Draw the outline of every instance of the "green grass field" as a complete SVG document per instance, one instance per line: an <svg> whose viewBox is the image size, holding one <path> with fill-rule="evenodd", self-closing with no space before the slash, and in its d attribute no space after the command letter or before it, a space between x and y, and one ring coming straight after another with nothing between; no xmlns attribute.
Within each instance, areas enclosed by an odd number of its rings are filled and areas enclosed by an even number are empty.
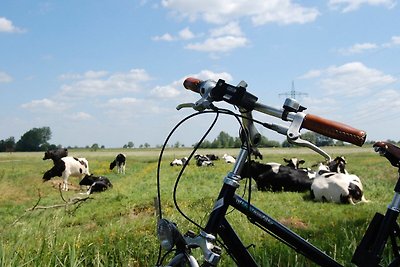
<svg viewBox="0 0 400 267"><path fill-rule="evenodd" d="M104 150L98 151L70 150L70 156L86 157L89 162L91 174L108 176L114 185L113 189L99 194L94 194L78 204L55 208L28 210L36 205L48 207L58 204L65 204L58 189L60 178L43 183L41 178L44 172L52 167L52 161L42 161L43 153L0 153L0 266L154 266L158 255L158 242L156 236L156 219L154 205L156 193L156 172L159 150L123 150L127 155L126 175L119 175L108 170L109 165L118 151ZM252 203L328 253L343 265L348 266L353 252L375 211L384 212L393 195L393 188L397 178L397 171L383 158L374 153L371 148L327 148L332 156L345 155L348 162L347 169L362 179L366 197L371 202L354 206L328 203L316 203L310 200L307 193L273 193L252 191ZM182 210L195 221L204 225L225 175L232 167L219 160L213 168L199 168L192 164L188 167L178 188L178 201ZM237 212L233 211L227 216L246 245L255 244L250 248L261 266L315 266L307 260L260 230ZM180 216L173 207L172 188L181 167L170 167L169 162L176 157L188 156L190 149L168 149L162 165L161 175L163 216L176 222L183 232L189 229L197 230ZM262 149L265 162L283 162L282 158L295 156L305 159L307 167L323 159L307 149L286 149ZM85 197L74 189L62 194L66 201L75 197ZM226 153L234 154L238 150L222 149L199 151L203 153L212 152L219 155ZM230 266L235 265L224 252L220 266ZM80 181L72 176L69 181L72 189ZM245 183L238 190L242 195Z"/></svg>

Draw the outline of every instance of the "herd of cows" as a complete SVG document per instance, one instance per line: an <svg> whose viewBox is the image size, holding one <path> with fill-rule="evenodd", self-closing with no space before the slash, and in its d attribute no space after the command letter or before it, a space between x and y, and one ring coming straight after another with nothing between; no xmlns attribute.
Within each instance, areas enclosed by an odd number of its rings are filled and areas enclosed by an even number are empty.
<svg viewBox="0 0 400 267"><path fill-rule="evenodd" d="M263 163L253 160L246 162L241 171L240 176L243 178L254 178L258 191L271 191L310 192L311 198L317 201L323 201L339 203L349 203L354 204L360 202L368 202L365 198L361 181L357 175L349 174L345 167L346 161L344 157L340 156L329 162L319 163L316 170L312 170L309 168L301 168L300 165L304 164L304 160L300 160L296 158L284 159L285 165L278 163ZM54 166L43 174L43 182L47 181L57 176L63 179L61 190L68 191L68 178L71 176L79 177L80 181L79 185L88 187L86 194L91 194L97 192L101 192L112 187L112 184L108 178L104 176L95 176L89 172L89 165L87 159L68 156L68 150L60 147L59 149L46 151L42 160L52 159ZM214 162L220 159L216 154L198 155L193 156L197 166L214 166ZM117 172L125 175L126 157L123 153L119 153L110 164L110 171L117 167ZM185 157L180 159L175 159L170 162L170 166L183 166L189 160ZM224 154L221 159L228 164L234 164L236 160L231 155ZM258 158L262 159L262 154L255 150L253 154Z"/></svg>
<svg viewBox="0 0 400 267"><path fill-rule="evenodd" d="M300 160L296 158L284 159L285 165L278 163L271 162L266 164L252 160L245 164L240 174L241 178L254 178L258 191L271 191L276 192L280 191L301 192L310 192L310 197L316 201L342 203L346 204L349 203L354 204L362 202L368 202L364 195L362 183L359 177L353 174L349 174L345 167L346 161L342 155L329 162L319 163L315 171L308 168L301 168L300 165L305 163L304 160ZM195 155L194 158L197 166L214 166L214 161L219 160L218 156L211 154L205 155ZM187 157L173 160L170 164L172 166L182 166L187 161ZM226 154L221 158L227 163L235 163L235 158ZM258 152L255 156L262 159L262 155Z"/></svg>
<svg viewBox="0 0 400 267"><path fill-rule="evenodd" d="M43 160L51 159L53 162L53 167L44 173L43 178L43 182L47 181L56 176L62 177L63 181L61 189L68 192L68 179L71 175L80 178L79 186L88 186L87 195L97 192L101 192L113 187L112 184L108 178L104 176L95 176L89 172L89 166L88 161L84 158L80 158L68 156L68 150L64 148L60 148L58 149L46 151L44 155ZM125 174L126 156L120 153L116 157L110 164L110 171L117 167L117 172Z"/></svg>

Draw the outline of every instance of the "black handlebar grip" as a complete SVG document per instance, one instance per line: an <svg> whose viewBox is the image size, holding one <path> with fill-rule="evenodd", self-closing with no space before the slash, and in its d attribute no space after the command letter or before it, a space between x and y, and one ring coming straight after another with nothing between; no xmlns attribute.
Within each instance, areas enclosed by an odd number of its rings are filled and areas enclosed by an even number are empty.
<svg viewBox="0 0 400 267"><path fill-rule="evenodd" d="M333 138L339 140L351 143L358 146L362 146L366 140L366 132L362 130L357 129L342 123L325 119L311 114L307 114L304 119L302 125L303 128L316 132L325 136Z"/></svg>
<svg viewBox="0 0 400 267"><path fill-rule="evenodd" d="M185 88L197 93L200 93L200 85L202 81L202 80L195 78L191 77L187 77L183 83L183 84Z"/></svg>

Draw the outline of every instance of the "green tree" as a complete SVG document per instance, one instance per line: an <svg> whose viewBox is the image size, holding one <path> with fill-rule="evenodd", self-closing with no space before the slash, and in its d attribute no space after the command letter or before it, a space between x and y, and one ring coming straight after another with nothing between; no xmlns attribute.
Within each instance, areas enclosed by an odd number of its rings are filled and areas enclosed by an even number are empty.
<svg viewBox="0 0 400 267"><path fill-rule="evenodd" d="M14 137L10 137L5 140L0 140L0 152L10 152L15 150L15 139Z"/></svg>
<svg viewBox="0 0 400 267"><path fill-rule="evenodd" d="M14 151L15 149L15 140L13 136L12 136L4 140L0 140L0 152L7 152Z"/></svg>
<svg viewBox="0 0 400 267"><path fill-rule="evenodd" d="M286 140L285 139L282 143L282 147L294 147L294 145L290 143Z"/></svg>
<svg viewBox="0 0 400 267"><path fill-rule="evenodd" d="M96 143L95 143L91 146L91 150L93 151L97 151L99 149L99 145Z"/></svg>
<svg viewBox="0 0 400 267"><path fill-rule="evenodd" d="M128 148L133 148L134 147L134 143L131 141L129 141L127 145Z"/></svg>
<svg viewBox="0 0 400 267"><path fill-rule="evenodd" d="M16 144L16 151L42 151L46 150L49 146L48 140L49 141L51 137L51 131L49 127L42 127L40 128L34 128L25 133L21 138Z"/></svg>
<svg viewBox="0 0 400 267"><path fill-rule="evenodd" d="M301 138L310 142L314 144L318 143L317 142L317 134L313 132L309 131L310 132L305 132L305 133L301 135Z"/></svg>
<svg viewBox="0 0 400 267"><path fill-rule="evenodd" d="M235 144L234 138L232 137L227 133L223 131L221 131L217 138L212 142L212 147L219 148L225 148L234 147L234 142Z"/></svg>
<svg viewBox="0 0 400 267"><path fill-rule="evenodd" d="M332 138L324 136L325 135L318 134L310 131L303 134L302 135L302 139L309 141L314 144L318 146L332 146L334 145L334 141Z"/></svg>
<svg viewBox="0 0 400 267"><path fill-rule="evenodd" d="M261 138L260 142L259 147L279 147L281 146L279 142L278 141L270 140L264 136L261 136Z"/></svg>

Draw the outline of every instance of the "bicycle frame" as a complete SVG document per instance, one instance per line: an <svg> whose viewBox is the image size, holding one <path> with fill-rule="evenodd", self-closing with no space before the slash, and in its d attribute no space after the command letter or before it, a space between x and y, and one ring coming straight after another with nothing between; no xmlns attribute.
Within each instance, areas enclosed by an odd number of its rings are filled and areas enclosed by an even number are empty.
<svg viewBox="0 0 400 267"><path fill-rule="evenodd" d="M239 173L243 166L247 158L248 154L247 148L242 147L240 151L239 155L231 173L226 177L218 198L211 213L207 224L205 228L205 232L215 235L219 235L228 249L231 255L240 266L258 266L254 259L235 232L225 217L227 211L230 205L248 217L253 223L265 229L274 236L292 247L297 251L316 263L322 266L342 266L326 254L292 231L260 210L255 207L239 196L235 194L238 185Z"/></svg>
<svg viewBox="0 0 400 267"><path fill-rule="evenodd" d="M236 194L234 193L238 187L240 178L239 174L248 156L248 152L246 147L242 147L232 171L225 177L223 185L205 228L204 232L221 238L229 253L234 259L239 266L258 266L256 262L246 247L245 247L225 216L229 207L232 207L248 217L251 222L277 239L289 246L315 263L321 266L343 266L328 255L294 232ZM371 223L365 234L363 239L353 256L352 262L360 266L379 266L384 248L390 237L395 258L389 266L399 266L400 260L399 247L396 240L400 239L400 230L399 226L396 222L400 211L400 176L395 188L395 194L391 204L388 207L385 216L381 214L377 213Z"/></svg>
<svg viewBox="0 0 400 267"><path fill-rule="evenodd" d="M185 235L185 240L189 248L193 248L200 247L203 251L204 258L207 264L211 266L217 265L219 260L219 254L210 249L209 243L219 236L224 244L227 251L239 266L258 266L258 264L245 246L225 216L230 206L249 218L250 221L261 229L320 266L333 267L343 266L328 255L294 232L259 209L235 193L238 187L241 179L240 174L249 156L249 147L243 145L233 166L232 171L227 174L217 199L211 212L207 223L200 235ZM394 259L388 266L399 266L400 262L400 249L398 245L400 238L400 228L397 223L397 219L400 211L400 175L394 190L395 192L392 202L389 205L385 215L377 213L371 222L362 240L353 255L352 262L358 266L378 266L382 258L382 254L388 240L391 241ZM174 261L179 262L179 253ZM194 264L190 266L198 266Z"/></svg>

